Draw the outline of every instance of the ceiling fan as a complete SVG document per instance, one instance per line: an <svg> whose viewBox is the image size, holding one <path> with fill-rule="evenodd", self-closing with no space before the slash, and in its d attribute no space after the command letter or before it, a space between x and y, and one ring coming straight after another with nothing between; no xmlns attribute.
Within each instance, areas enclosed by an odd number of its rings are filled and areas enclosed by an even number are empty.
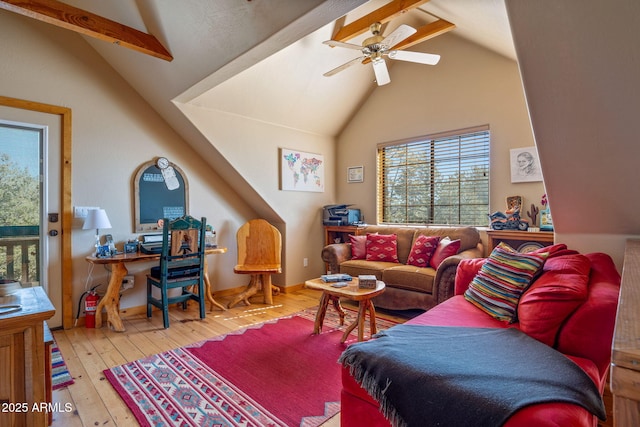
<svg viewBox="0 0 640 427"><path fill-rule="evenodd" d="M379 86L384 85L390 82L390 78L387 66L383 56L387 56L392 59L430 65L434 65L438 63L440 55L399 50L392 50L392 48L415 33L416 29L404 24L401 25L386 37L380 36L381 22L376 22L369 27L373 35L363 41L362 46L333 40L324 41L323 43L332 47L342 47L361 51L363 55L325 73L324 76L331 76L358 63L365 63L368 59L372 63L377 83Z"/></svg>

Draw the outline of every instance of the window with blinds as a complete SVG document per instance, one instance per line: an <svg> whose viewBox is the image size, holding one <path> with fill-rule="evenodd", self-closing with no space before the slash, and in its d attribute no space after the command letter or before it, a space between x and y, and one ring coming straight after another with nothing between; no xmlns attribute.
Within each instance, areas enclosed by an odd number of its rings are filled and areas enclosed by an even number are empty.
<svg viewBox="0 0 640 427"><path fill-rule="evenodd" d="M489 164L490 134L488 125L476 128L444 133L397 142L378 145L378 222L400 224L423 224L483 226L488 224L487 215L489 211Z"/></svg>

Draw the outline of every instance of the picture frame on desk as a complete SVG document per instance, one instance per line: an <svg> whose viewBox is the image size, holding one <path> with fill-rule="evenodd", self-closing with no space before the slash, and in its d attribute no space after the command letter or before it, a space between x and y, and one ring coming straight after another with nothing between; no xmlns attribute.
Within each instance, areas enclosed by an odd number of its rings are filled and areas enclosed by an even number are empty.
<svg viewBox="0 0 640 427"><path fill-rule="evenodd" d="M125 254L136 253L138 252L138 243L136 242L128 242L124 244L124 252Z"/></svg>

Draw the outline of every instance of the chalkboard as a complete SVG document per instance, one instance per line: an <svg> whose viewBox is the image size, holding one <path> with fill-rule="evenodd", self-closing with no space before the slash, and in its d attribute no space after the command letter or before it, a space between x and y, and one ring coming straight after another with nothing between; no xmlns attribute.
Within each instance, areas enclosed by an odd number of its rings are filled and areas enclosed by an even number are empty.
<svg viewBox="0 0 640 427"><path fill-rule="evenodd" d="M174 219L188 214L188 182L183 171L171 162L171 166L173 167L180 186L174 190L169 190L166 185L161 171L153 160L140 166L134 178L134 199L135 219L134 232L160 231L157 221L163 218Z"/></svg>

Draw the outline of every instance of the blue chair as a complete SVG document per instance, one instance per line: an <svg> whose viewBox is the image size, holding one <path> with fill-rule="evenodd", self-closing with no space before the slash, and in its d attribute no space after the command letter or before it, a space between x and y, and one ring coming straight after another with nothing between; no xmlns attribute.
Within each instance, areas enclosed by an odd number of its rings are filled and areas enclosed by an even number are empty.
<svg viewBox="0 0 640 427"><path fill-rule="evenodd" d="M186 309L188 300L194 300L198 302L200 319L205 319L205 304L206 300L204 286L205 233L206 223L206 218L202 217L200 221L190 216L186 216L170 221L164 218L162 251L159 265L152 268L147 276L147 318L152 317L152 306L160 308L163 313L163 323L165 329L169 327L169 319L168 308L170 304L182 303L183 309ZM181 289L181 294L170 297L167 292L171 289ZM160 299L156 298L151 294L154 287L160 289Z"/></svg>

